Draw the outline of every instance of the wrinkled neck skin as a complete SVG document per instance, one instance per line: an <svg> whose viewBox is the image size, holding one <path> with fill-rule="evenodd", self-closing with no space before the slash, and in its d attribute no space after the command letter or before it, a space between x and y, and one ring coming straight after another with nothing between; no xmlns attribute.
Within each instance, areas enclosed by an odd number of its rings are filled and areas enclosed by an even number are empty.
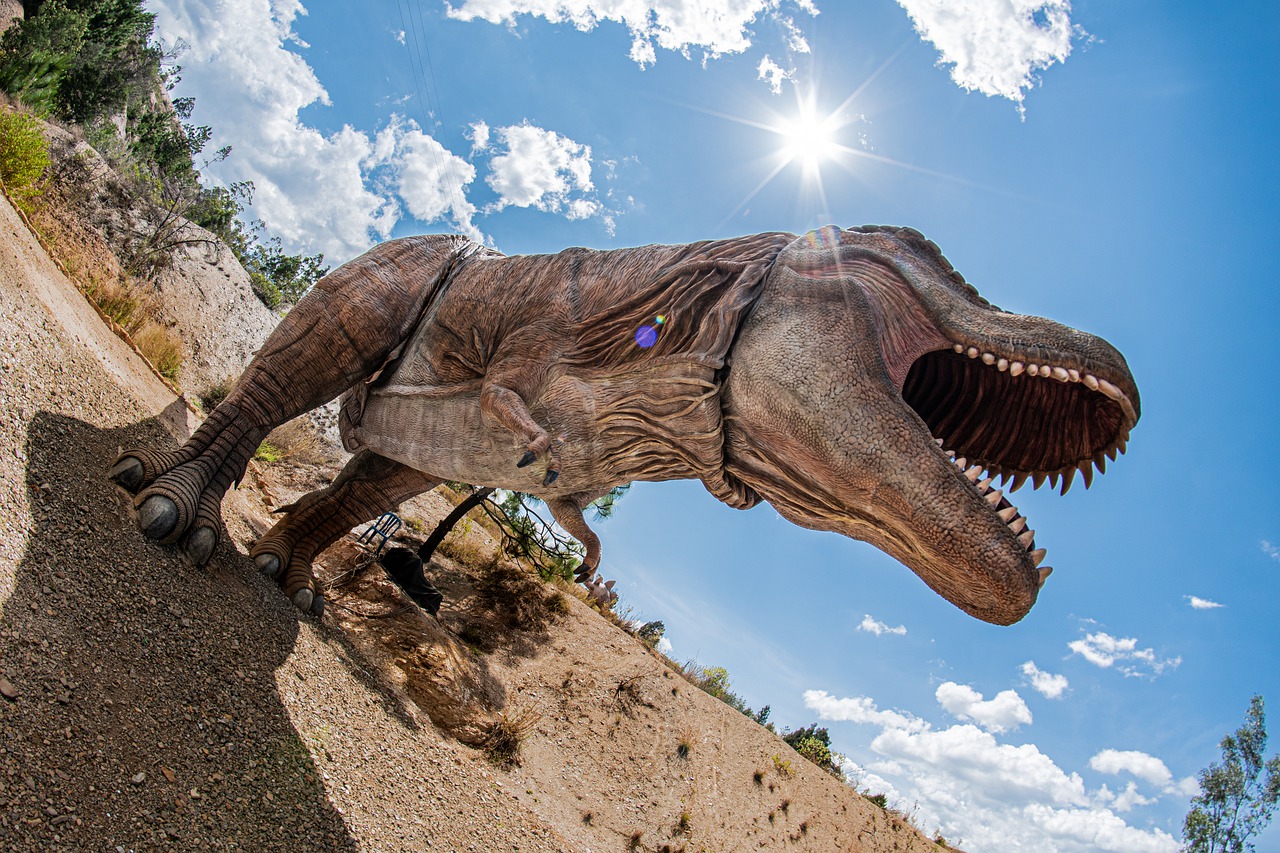
<svg viewBox="0 0 1280 853"><path fill-rule="evenodd" d="M1109 421L1093 412L1108 402L1064 403L1053 379L1012 378L994 362L1035 357L1042 363L1090 370L1124 387L1136 406L1137 393L1121 357L1104 341L1047 320L999 311L985 302L944 264L888 235L840 232L840 246L814 246L799 240L780 255L753 312L740 331L724 390L726 467L793 523L866 541L900 560L943 597L977 618L997 624L1015 623L1031 609L1048 570L1036 569L1044 551L1036 553L1005 520L1010 504L951 461L919 413L904 400L904 384L925 388L916 396L952 399L950 411L923 400L941 432L973 446L1007 446L1022 470L1022 457L1069 458L1093 454L1092 443L1108 450L1124 437L1100 436ZM1085 411L1098 438L1058 444L1028 444L1029 427L1016 423L1017 413L1003 414L1002 393L1042 420L1071 404ZM924 356L960 360L932 386L911 371ZM1125 435L1132 424L1114 415ZM988 369L992 377L970 377Z"/></svg>

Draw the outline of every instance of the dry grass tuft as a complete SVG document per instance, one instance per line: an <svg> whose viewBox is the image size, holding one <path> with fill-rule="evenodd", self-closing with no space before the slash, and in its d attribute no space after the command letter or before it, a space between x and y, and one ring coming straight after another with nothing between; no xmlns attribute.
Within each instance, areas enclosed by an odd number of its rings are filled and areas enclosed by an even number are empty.
<svg viewBox="0 0 1280 853"><path fill-rule="evenodd" d="M320 433L308 416L304 415L285 423L271 432L265 441L277 451L276 461L285 461L297 465L315 465L330 464L335 461L336 455L334 448Z"/></svg>
<svg viewBox="0 0 1280 853"><path fill-rule="evenodd" d="M177 384L184 359L182 340L169 329L155 322L148 322L137 333L132 335L134 342L138 349L156 369L161 375Z"/></svg>
<svg viewBox="0 0 1280 853"><path fill-rule="evenodd" d="M480 747L496 765L503 767L520 766L519 755L521 746L541 718L533 709L504 710L489 727Z"/></svg>

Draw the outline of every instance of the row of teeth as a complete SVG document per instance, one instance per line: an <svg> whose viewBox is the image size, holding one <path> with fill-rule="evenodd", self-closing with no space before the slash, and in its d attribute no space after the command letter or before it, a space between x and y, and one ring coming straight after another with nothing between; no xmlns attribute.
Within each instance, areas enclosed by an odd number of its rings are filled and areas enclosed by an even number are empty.
<svg viewBox="0 0 1280 853"><path fill-rule="evenodd" d="M1112 383L1088 373L1082 373L1075 369L1010 360L991 353L982 351L975 347L957 343L952 346L955 353L967 355L971 359L981 359L984 364L992 365L1002 372L1007 371L1015 377L1025 372L1030 376L1052 378L1062 382L1074 382L1081 383L1090 390L1099 392L1120 405L1130 423L1136 422L1136 415L1131 402L1123 391Z"/></svg>
<svg viewBox="0 0 1280 853"><path fill-rule="evenodd" d="M986 470L980 465L968 466L965 457L957 458L954 451L946 451L952 462L975 487L988 505L1008 527L1018 541L1028 552L1034 566L1038 567L1039 575L1039 585L1042 586L1052 571L1051 567L1041 565L1047 553L1046 548L1033 548L1035 531L1029 528L1026 517L1021 515L1017 507L1011 504L1003 509L996 510L1004 496L1003 490L993 487L993 476L983 476ZM941 448L944 442L940 439L934 439Z"/></svg>

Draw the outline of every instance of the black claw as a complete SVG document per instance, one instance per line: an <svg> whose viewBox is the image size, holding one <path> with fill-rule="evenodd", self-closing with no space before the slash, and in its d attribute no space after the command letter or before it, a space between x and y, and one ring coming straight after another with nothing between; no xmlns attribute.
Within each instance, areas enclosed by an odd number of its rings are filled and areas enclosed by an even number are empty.
<svg viewBox="0 0 1280 853"><path fill-rule="evenodd" d="M547 471L543 481L543 486L549 486L557 480L559 473L557 470L552 469Z"/></svg>
<svg viewBox="0 0 1280 853"><path fill-rule="evenodd" d="M322 595L317 594L312 602L311 611L317 618L323 617L325 602Z"/></svg>
<svg viewBox="0 0 1280 853"><path fill-rule="evenodd" d="M526 467L536 460L537 456L532 450L527 450L517 463L517 467L520 468Z"/></svg>
<svg viewBox="0 0 1280 853"><path fill-rule="evenodd" d="M140 528L146 537L153 540L163 539L169 535L177 524L179 513L177 505L170 499L157 494L145 499L138 512Z"/></svg>
<svg viewBox="0 0 1280 853"><path fill-rule="evenodd" d="M596 572L596 568L582 564L575 573L575 582L586 584Z"/></svg>
<svg viewBox="0 0 1280 853"><path fill-rule="evenodd" d="M269 578L276 579L279 575L281 571L281 562L274 554L260 554L255 559L255 563L259 570Z"/></svg>
<svg viewBox="0 0 1280 853"><path fill-rule="evenodd" d="M106 475L114 482L131 493L136 493L142 484L144 472L142 463L134 457L126 456L116 462Z"/></svg>
<svg viewBox="0 0 1280 853"><path fill-rule="evenodd" d="M315 596L312 590L305 586L294 593L291 599L295 606L304 613L310 610L314 601Z"/></svg>
<svg viewBox="0 0 1280 853"><path fill-rule="evenodd" d="M205 565L211 557L218 542L218 534L212 527L202 526L189 534L184 545L184 552L188 560L196 567Z"/></svg>

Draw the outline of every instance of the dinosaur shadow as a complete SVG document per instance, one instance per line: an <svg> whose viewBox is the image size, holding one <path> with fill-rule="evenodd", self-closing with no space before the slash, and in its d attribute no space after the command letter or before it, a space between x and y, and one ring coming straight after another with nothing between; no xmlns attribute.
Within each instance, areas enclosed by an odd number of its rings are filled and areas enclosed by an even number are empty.
<svg viewBox="0 0 1280 853"><path fill-rule="evenodd" d="M284 839L291 849L354 851L360 848L326 793L303 733L296 730L275 679L298 639L297 611L230 544L226 529L216 555L205 569L192 568L172 549L149 544L137 531L128 500L102 474L121 446L173 444L157 417L122 429L100 429L71 417L41 410L28 423L26 484L31 521L9 598L0 601L0 670L17 696L0 701L0 841L11 849L137 849L171 845L188 849L277 849ZM338 655L367 684L357 652L346 646ZM404 725L415 725L403 708L387 707ZM388 707L397 700L378 690Z"/></svg>

